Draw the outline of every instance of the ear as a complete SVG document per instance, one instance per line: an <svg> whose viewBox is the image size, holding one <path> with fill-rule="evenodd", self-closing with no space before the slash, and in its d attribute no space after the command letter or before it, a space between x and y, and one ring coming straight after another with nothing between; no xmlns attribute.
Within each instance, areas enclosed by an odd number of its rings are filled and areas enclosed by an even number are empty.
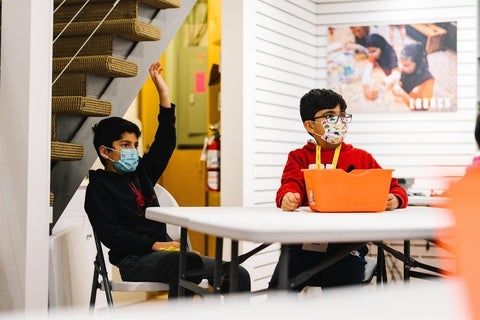
<svg viewBox="0 0 480 320"><path fill-rule="evenodd" d="M315 132L313 125L314 125L313 121L309 120L305 121L304 122L304 126L307 132L309 132L311 134Z"/></svg>
<svg viewBox="0 0 480 320"><path fill-rule="evenodd" d="M99 147L99 154L103 157L101 158L107 159L109 158L107 154L109 151L106 147L102 145L102 146Z"/></svg>

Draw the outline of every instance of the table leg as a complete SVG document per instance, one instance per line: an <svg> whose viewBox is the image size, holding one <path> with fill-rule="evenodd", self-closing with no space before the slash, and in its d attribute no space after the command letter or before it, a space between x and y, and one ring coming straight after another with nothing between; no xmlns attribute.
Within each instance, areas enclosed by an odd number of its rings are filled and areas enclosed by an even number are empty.
<svg viewBox="0 0 480 320"><path fill-rule="evenodd" d="M215 293L219 293L221 291L222 273L222 267L223 245L223 237L216 237L215 257L214 276L214 281L213 285Z"/></svg>
<svg viewBox="0 0 480 320"><path fill-rule="evenodd" d="M290 289L289 288L288 265L289 257L288 245L281 244L281 251L279 263L279 289L284 290Z"/></svg>
<svg viewBox="0 0 480 320"><path fill-rule="evenodd" d="M425 278L438 277L444 275L455 275L455 273L451 271L442 269L416 261L416 260L411 257L410 247L411 243L410 240L404 240L404 251L403 253L392 248L380 242L375 242L375 244L381 248L389 253L397 259L403 262L404 266L404 282L409 282L411 277L420 278ZM434 272L435 273L428 273L420 272L412 270L412 268L419 268L427 270Z"/></svg>
<svg viewBox="0 0 480 320"><path fill-rule="evenodd" d="M231 256L230 271L229 269L230 274L229 291L232 292L237 292L238 290L238 271L239 267L238 250L238 241L236 240L232 240L231 247Z"/></svg>
<svg viewBox="0 0 480 320"><path fill-rule="evenodd" d="M404 281L407 282L410 280L410 267L411 269L410 260L410 255L411 257L410 248L410 240L404 240L404 258L405 256L404 263Z"/></svg>
<svg viewBox="0 0 480 320"><path fill-rule="evenodd" d="M180 242L180 247L179 268L179 281L178 296L179 298L185 296L185 289L181 284L186 278L185 274L186 270L187 245L187 229L182 227L181 229Z"/></svg>
<svg viewBox="0 0 480 320"><path fill-rule="evenodd" d="M386 283L388 282L387 275L386 266L385 255L384 251L381 247L377 247L377 278L376 280L377 284Z"/></svg>

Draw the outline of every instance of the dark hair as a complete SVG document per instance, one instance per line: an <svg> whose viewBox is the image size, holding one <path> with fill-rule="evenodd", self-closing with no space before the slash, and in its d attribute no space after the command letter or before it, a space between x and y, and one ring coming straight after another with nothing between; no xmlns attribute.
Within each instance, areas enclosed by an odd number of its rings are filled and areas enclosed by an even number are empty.
<svg viewBox="0 0 480 320"><path fill-rule="evenodd" d="M477 145L480 149L480 113L477 115L475 129L474 134Z"/></svg>
<svg viewBox="0 0 480 320"><path fill-rule="evenodd" d="M309 120L314 120L315 114L320 110L329 109L333 109L339 104L341 111L345 111L347 107L346 103L342 96L334 91L329 89L312 89L301 98L300 103L300 113L302 122Z"/></svg>
<svg viewBox="0 0 480 320"><path fill-rule="evenodd" d="M355 35L354 34L354 39L355 43L359 44L363 46L366 46L366 39L370 33L370 26L350 26L351 31L352 30L356 28L360 28L362 29L364 33L364 37L359 37Z"/></svg>
<svg viewBox="0 0 480 320"><path fill-rule="evenodd" d="M132 122L119 117L110 117L105 119L104 119L92 127L94 134L93 144L98 155L103 164L104 159L100 156L99 147L103 145L111 148L114 141L120 140L123 134L127 132L135 134L138 139L141 135L141 132L138 126Z"/></svg>
<svg viewBox="0 0 480 320"><path fill-rule="evenodd" d="M385 51L385 48L389 46L389 45L385 38L378 34L371 34L367 36L366 41L366 47L373 47L383 49L381 50Z"/></svg>
<svg viewBox="0 0 480 320"><path fill-rule="evenodd" d="M424 73L425 71L429 69L428 61L424 44L418 43L406 44L400 53L401 59L409 60L415 63L416 65L415 73L420 74Z"/></svg>

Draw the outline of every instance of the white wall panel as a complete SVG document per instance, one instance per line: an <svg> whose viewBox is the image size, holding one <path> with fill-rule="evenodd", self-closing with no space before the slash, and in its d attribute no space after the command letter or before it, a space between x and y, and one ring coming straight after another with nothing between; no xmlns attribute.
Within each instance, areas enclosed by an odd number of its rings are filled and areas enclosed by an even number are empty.
<svg viewBox="0 0 480 320"><path fill-rule="evenodd" d="M294 73L302 74L306 76L302 69L310 74L314 68L316 58L317 57L303 53L306 51L299 51L297 47L288 47L271 44L270 39L257 38L255 44L256 52L264 54L258 57L257 62L256 60L257 65L276 66L275 62L282 61L284 64L285 70ZM275 60L270 60L271 56L275 57ZM283 61L289 61L288 65ZM308 51L312 51L311 47Z"/></svg>
<svg viewBox="0 0 480 320"><path fill-rule="evenodd" d="M447 131L431 133L430 134L414 132L414 129L411 130L406 128L406 133L391 132L379 133L365 133L359 132L355 134L351 133L347 142L357 146L361 144L373 144L377 143L381 144L385 144L389 143L398 146L396 153L391 155L393 160L396 156L408 152L410 145L416 144L417 145L436 143L440 145L449 144L455 145L460 142L473 140L471 139L472 132L468 132L454 133ZM471 152L474 152L473 147Z"/></svg>
<svg viewBox="0 0 480 320"><path fill-rule="evenodd" d="M263 178L261 179L255 179L255 190L264 190L262 191L269 190L274 190L276 193L276 191L280 184L280 182L278 179L274 178Z"/></svg>
<svg viewBox="0 0 480 320"><path fill-rule="evenodd" d="M259 13L266 13L273 17L278 17L276 12L282 12L287 13L282 17L287 17L289 14L290 18L288 19L284 19L284 23L287 24L297 20L304 20L311 24L315 23L316 5L312 1L306 0L281 1L275 0L263 0L259 2Z"/></svg>
<svg viewBox="0 0 480 320"><path fill-rule="evenodd" d="M257 56L256 65L262 65L279 68L288 72L299 74L305 74L305 78L310 78L311 79L315 71L314 66L307 64L300 60L300 61L293 60L289 53L289 55L285 57L280 57L274 56L265 51L257 51ZM306 58L310 57L301 56L299 57ZM309 61L315 61L314 59ZM285 79L288 80L288 78Z"/></svg>
<svg viewBox="0 0 480 320"><path fill-rule="evenodd" d="M256 178L265 178L280 177L284 167L282 166L254 166L253 169L252 174L254 174ZM271 204L273 205L275 200L273 197L271 200ZM278 178L279 180L280 182L280 178Z"/></svg>
<svg viewBox="0 0 480 320"><path fill-rule="evenodd" d="M291 150L293 150L299 147L298 143L297 141L293 142L282 142L267 140L256 140L255 143L255 152L260 152L281 153L284 157L285 162L287 158L287 153ZM307 142L307 137L303 141Z"/></svg>

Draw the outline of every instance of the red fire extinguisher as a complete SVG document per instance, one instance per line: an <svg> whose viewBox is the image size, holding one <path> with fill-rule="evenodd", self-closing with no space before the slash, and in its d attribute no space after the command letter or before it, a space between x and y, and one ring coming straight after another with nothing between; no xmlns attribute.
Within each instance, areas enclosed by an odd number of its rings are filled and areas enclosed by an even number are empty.
<svg viewBox="0 0 480 320"><path fill-rule="evenodd" d="M212 133L208 139L206 150L206 157L207 179L207 187L208 191L220 191L220 135L217 127L213 126L209 128L211 129Z"/></svg>

